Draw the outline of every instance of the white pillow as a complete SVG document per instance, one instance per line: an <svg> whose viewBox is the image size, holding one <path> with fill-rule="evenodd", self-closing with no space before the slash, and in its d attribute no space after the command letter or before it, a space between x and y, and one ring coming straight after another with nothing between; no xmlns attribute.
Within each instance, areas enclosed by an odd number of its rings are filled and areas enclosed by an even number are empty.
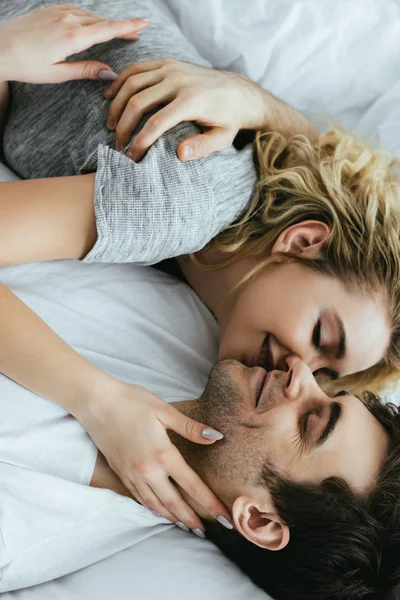
<svg viewBox="0 0 400 600"><path fill-rule="evenodd" d="M400 3L396 0L254 0L203 0L194 4L187 0L160 0L167 6L182 30L205 58L218 68L243 72L279 97L308 114L334 117L347 127L354 128L367 108L396 81L400 72Z"/></svg>

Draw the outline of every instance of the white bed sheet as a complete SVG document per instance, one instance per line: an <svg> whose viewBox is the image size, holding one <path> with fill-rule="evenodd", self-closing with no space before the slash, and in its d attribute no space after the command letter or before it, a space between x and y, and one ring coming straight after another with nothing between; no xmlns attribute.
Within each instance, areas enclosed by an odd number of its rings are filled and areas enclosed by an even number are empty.
<svg viewBox="0 0 400 600"><path fill-rule="evenodd" d="M194 3L190 0L158 0L174 17L202 54L219 68L228 68L246 73L272 92L305 112L320 124L330 115L346 126L377 140L400 158L400 5L398 0L262 0L206 0ZM47 584L3 595L5 600L105 600L109 598L183 599L238 600L267 598L231 565L209 544L199 545L198 540L171 529L156 540L151 539L97 564ZM10 174L0 166L0 180L10 178Z"/></svg>
<svg viewBox="0 0 400 600"><path fill-rule="evenodd" d="M131 351L137 340L133 326L124 326L129 320L129 305L125 300L138 294L138 277L134 277L134 270L149 271L148 277L155 278L162 275L149 267L137 267L126 265L85 264L78 261L36 263L0 268L0 281L17 294L69 343L97 366L128 382L136 381L137 354ZM18 591L2 593L2 597L10 599L34 600L101 599L114 598L179 599L180 595L191 600L203 600L205 596L213 600L243 600L250 597L261 600L266 597L225 558L211 542L199 539L174 527L172 532L158 533L150 544L147 539L117 555L54 581ZM192 310L200 312L193 319L193 324L200 331L198 346L192 344L194 352L188 359L187 365L198 364L198 376L194 376L186 388L183 381L172 397L200 392L216 351L214 341L216 332L207 318L202 319L201 311L208 312L191 301L188 295L187 301ZM53 432L43 443L51 442L53 434L72 437L78 445L77 455L83 466L83 452L88 446L82 438L82 430L77 431L69 419L65 419L59 411L53 412L50 405L46 420L54 421ZM57 444L45 447L38 442L27 449L36 452L43 465L49 464L41 454L51 451L61 461L65 455ZM18 401L18 386L3 382L1 396L3 402ZM178 300L171 293L165 315L167 319ZM35 467L31 461L20 464L21 470ZM179 356L171 346L172 357L169 368ZM191 323L181 309L179 313L184 322ZM69 475L60 468L57 473L62 477ZM178 336L181 346L185 348L184 338ZM7 462L6 450L1 457ZM45 465L45 473L53 473ZM204 356L206 350L210 358Z"/></svg>
<svg viewBox="0 0 400 600"><path fill-rule="evenodd" d="M390 122L392 109L399 104L399 91L388 100L389 114L379 110L378 122L369 115L369 108L400 79L400 0L272 0L203 0L195 5L189 0L158 0L161 4L166 5L183 31L202 55L216 67L245 73L271 92L307 114L317 123L329 125L336 122L380 140L380 124ZM393 130L381 140L387 149L394 152L398 147L398 130Z"/></svg>

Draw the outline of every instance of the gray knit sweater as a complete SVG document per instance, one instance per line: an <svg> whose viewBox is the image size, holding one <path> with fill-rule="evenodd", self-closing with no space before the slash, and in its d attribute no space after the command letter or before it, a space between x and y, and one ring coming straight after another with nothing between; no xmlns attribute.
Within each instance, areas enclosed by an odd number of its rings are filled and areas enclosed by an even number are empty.
<svg viewBox="0 0 400 600"><path fill-rule="evenodd" d="M110 102L101 96L104 83L95 81L73 81L56 85L35 85L12 82L10 111L4 134L4 152L7 163L23 178L37 178L70 175L96 171L94 202L98 235L97 242L84 260L107 262L133 262L141 264L152 264L167 258L197 251L241 214L249 202L256 179L251 148L239 151L232 148L199 160L183 163L175 156L179 141L199 131L192 123L182 123L165 134L153 146L140 163L134 163L125 154L114 151L115 134L107 130L105 123ZM151 16L151 22L138 41L115 40L94 47L73 57L96 59L108 63L117 73L133 62L169 57L208 66L173 22L162 5L144 0L79 0L72 3L91 11L112 18ZM51 5L52 1L15 0L0 3L0 20L6 19L36 7ZM136 132L143 126L143 119Z"/></svg>

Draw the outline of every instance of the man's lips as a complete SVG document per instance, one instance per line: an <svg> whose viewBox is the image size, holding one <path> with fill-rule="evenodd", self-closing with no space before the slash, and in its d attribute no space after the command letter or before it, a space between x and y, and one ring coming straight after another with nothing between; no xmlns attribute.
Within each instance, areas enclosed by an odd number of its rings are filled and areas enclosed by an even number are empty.
<svg viewBox="0 0 400 600"><path fill-rule="evenodd" d="M292 378L292 370L286 373L278 370L273 370L269 372L262 368L258 367L253 367L250 379L251 395L251 405L255 408L265 406L270 402L271 387L277 385L283 388L289 385Z"/></svg>
<svg viewBox="0 0 400 600"><path fill-rule="evenodd" d="M252 392L251 397L252 401L252 405L256 407L258 403L260 397L263 390L264 384L267 377L267 373L264 368L257 367L253 367L250 379L250 385Z"/></svg>

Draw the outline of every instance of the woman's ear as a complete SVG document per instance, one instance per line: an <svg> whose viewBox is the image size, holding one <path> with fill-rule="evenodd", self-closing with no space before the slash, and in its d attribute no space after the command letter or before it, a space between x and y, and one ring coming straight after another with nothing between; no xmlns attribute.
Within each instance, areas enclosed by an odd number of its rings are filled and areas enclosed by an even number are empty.
<svg viewBox="0 0 400 600"><path fill-rule="evenodd" d="M238 532L251 542L259 547L273 551L281 550L288 544L290 537L290 531L288 526L282 521L277 513L268 509L273 509L269 498L261 504L257 501L246 496L241 496L235 500L232 509L233 518Z"/></svg>
<svg viewBox="0 0 400 600"><path fill-rule="evenodd" d="M276 240L272 248L271 254L284 253L291 253L301 258L314 259L322 257L322 249L329 237L330 233L330 228L324 223L319 221L309 220L294 225L284 230Z"/></svg>

